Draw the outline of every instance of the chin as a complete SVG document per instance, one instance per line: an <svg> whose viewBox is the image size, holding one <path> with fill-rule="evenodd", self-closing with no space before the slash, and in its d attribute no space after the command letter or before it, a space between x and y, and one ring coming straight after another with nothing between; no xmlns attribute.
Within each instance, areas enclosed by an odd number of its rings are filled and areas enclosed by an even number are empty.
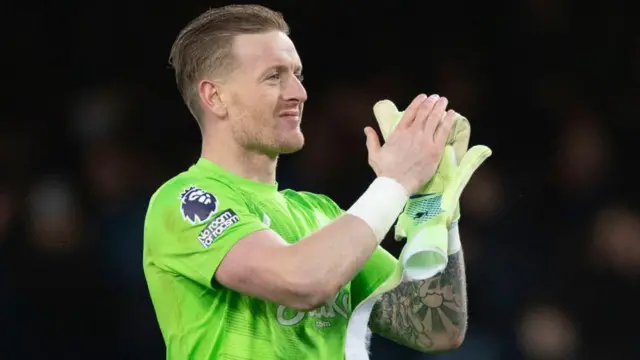
<svg viewBox="0 0 640 360"><path fill-rule="evenodd" d="M294 153L302 149L304 145L305 140L303 134L299 131L295 136L291 136L286 139L283 139L283 141L280 141L278 148L280 154L289 154Z"/></svg>

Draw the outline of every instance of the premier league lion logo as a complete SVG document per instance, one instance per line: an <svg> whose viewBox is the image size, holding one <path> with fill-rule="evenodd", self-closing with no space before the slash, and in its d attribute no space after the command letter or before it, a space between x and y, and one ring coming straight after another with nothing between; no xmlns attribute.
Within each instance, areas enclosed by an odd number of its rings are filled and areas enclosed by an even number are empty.
<svg viewBox="0 0 640 360"><path fill-rule="evenodd" d="M181 206L180 208L183 219L194 225L203 223L210 219L214 214L217 208L218 201L214 195L195 186L190 186L180 194Z"/></svg>

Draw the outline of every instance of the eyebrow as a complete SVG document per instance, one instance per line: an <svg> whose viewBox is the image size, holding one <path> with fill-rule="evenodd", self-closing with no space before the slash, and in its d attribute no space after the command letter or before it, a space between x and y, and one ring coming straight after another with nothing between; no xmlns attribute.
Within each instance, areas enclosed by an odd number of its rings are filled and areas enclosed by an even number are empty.
<svg viewBox="0 0 640 360"><path fill-rule="evenodd" d="M266 73L273 70L284 71L288 70L292 67L283 64L279 64L270 67L265 70L265 74ZM297 64L293 66L293 72L296 73L301 73L302 71L302 65L298 64Z"/></svg>

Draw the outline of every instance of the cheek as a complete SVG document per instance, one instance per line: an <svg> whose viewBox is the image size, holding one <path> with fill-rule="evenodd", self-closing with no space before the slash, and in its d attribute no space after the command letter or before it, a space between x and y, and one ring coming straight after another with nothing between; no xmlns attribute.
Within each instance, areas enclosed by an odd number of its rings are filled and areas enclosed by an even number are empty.
<svg viewBox="0 0 640 360"><path fill-rule="evenodd" d="M276 115L278 109L279 89L275 87L259 88L260 91L247 91L235 94L232 101L229 105L229 113L236 123L234 127L247 135L254 134L250 136L259 138L272 137L280 130L280 125Z"/></svg>
<svg viewBox="0 0 640 360"><path fill-rule="evenodd" d="M263 128L274 128L274 129L279 127L279 122L277 117L278 107L278 98L273 96L265 96L261 98L256 100L254 104L250 105L253 113L252 116L256 121L256 126Z"/></svg>

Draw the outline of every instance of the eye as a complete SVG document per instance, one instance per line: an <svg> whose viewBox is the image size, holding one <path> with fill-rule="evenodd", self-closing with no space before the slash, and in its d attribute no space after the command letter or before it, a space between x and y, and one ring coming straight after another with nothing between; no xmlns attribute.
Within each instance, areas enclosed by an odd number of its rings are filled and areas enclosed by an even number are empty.
<svg viewBox="0 0 640 360"><path fill-rule="evenodd" d="M271 75L267 78L270 80L279 80L281 78L281 74L279 73L275 73Z"/></svg>

